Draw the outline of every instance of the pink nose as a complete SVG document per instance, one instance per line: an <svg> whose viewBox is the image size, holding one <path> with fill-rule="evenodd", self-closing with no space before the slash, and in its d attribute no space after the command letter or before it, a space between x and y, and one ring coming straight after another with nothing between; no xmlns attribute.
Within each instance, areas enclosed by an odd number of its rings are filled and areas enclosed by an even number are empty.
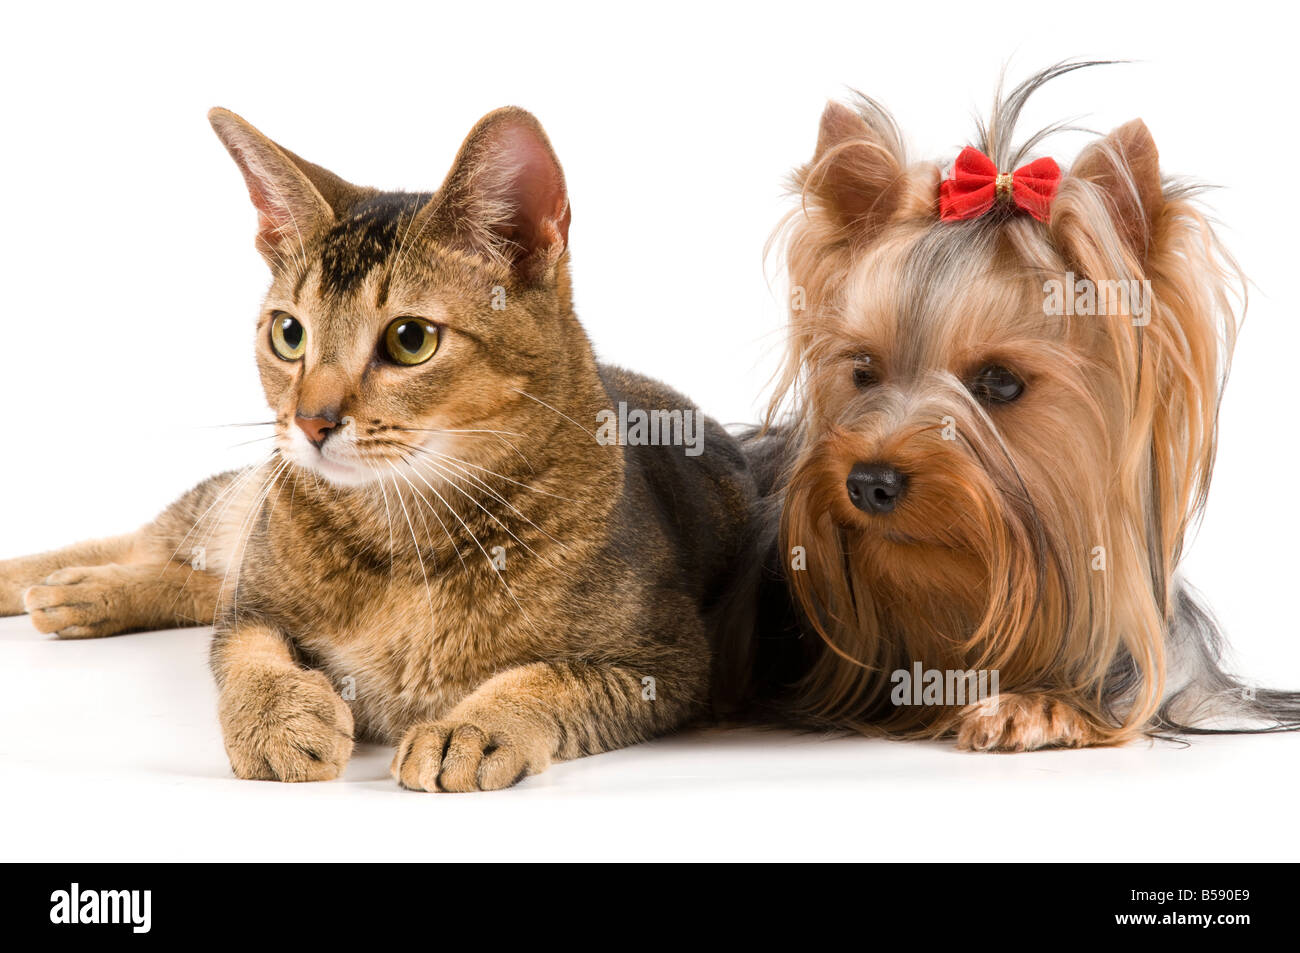
<svg viewBox="0 0 1300 953"><path fill-rule="evenodd" d="M320 448L329 434L338 426L337 422L325 417L313 417L295 416L295 423L304 433L313 445Z"/></svg>

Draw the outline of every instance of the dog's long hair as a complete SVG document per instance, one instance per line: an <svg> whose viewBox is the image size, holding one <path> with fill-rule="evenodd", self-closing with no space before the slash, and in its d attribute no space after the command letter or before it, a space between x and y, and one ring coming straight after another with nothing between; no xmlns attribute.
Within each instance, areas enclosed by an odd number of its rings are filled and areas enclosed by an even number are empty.
<svg viewBox="0 0 1300 953"><path fill-rule="evenodd" d="M832 102L823 114L816 154L793 176L792 191L799 200L773 237L788 269L792 302L788 352L771 401L760 454L777 459L772 498L780 508L778 554L804 626L825 641L782 702L799 721L935 737L953 730L958 709L891 705L889 674L923 660L927 668L998 670L1002 692L1048 692L1067 701L1092 727L1091 744L1117 743L1154 728L1190 729L1230 710L1279 727L1300 721L1297 695L1248 691L1219 668L1221 643L1214 623L1176 576L1185 537L1204 507L1215 456L1218 408L1245 299L1245 281L1198 204L1198 188L1160 175L1155 144L1140 119L1090 143L1063 177L1046 225L1002 205L972 221L940 222L938 164L908 162L899 129L881 105L860 96L851 108ZM1091 63L1070 61L1045 70L1001 96L975 144L1004 171L1017 168L1057 125L1015 143L1015 127L1025 102L1044 82ZM1070 274L1118 289L1150 288L1148 301L1127 300L1117 313L1067 317L1045 314L1047 284ZM865 515L845 495L846 474L862 461L885 461L909 478L907 497L887 516ZM969 379L989 366L1013 369L1026 394L1012 405L981 400Z"/></svg>

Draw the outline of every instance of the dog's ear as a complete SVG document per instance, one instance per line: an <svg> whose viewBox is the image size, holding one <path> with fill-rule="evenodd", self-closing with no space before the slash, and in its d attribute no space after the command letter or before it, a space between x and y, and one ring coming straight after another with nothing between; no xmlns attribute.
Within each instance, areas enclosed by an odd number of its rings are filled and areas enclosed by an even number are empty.
<svg viewBox="0 0 1300 953"><path fill-rule="evenodd" d="M1117 459L1146 462L1127 483L1117 482L1115 498L1135 512L1147 513L1144 548L1151 556L1153 578L1168 584L1179 557L1184 536L1204 502L1216 452L1219 399L1237 327L1236 305L1244 300L1244 281L1205 218L1189 200L1163 190L1156 144L1142 120L1131 121L1088 147L1075 162L1052 206L1050 228L1069 268L1096 280L1143 281L1143 313L1130 318L1122 311L1094 324L1094 333L1102 334L1117 383L1116 398L1127 402L1121 416L1127 443L1119 449Z"/></svg>
<svg viewBox="0 0 1300 953"><path fill-rule="evenodd" d="M890 132L872 125L862 114L843 104L831 100L822 114L815 154L811 162L797 172L795 181L802 194L806 209L822 211L847 239L857 242L867 241L894 215L900 200L898 185L903 173L900 144Z"/></svg>
<svg viewBox="0 0 1300 953"><path fill-rule="evenodd" d="M1139 263L1144 264L1151 253L1156 224L1165 202L1159 167L1158 149L1149 131L1142 119L1134 119L1084 150L1074 164L1066 183L1067 188L1071 179L1085 183L1100 197L1117 232Z"/></svg>

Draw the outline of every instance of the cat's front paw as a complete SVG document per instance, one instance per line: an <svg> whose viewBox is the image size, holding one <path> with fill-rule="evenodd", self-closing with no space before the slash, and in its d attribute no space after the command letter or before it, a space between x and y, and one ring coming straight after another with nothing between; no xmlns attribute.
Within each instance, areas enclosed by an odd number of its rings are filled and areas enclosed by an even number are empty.
<svg viewBox="0 0 1300 953"><path fill-rule="evenodd" d="M1100 736L1089 720L1080 712L1065 702L1050 695L1002 693L965 708L957 732L957 748L965 750L1014 752L1056 747L1082 747L1097 743Z"/></svg>
<svg viewBox="0 0 1300 953"><path fill-rule="evenodd" d="M23 607L39 632L56 634L61 638L91 638L112 635L122 631L130 614L126 581L120 577L119 566L103 566L66 568L60 570L23 592Z"/></svg>
<svg viewBox="0 0 1300 953"><path fill-rule="evenodd" d="M220 694L219 715L226 749L234 774L243 779L294 781L329 780L340 776L353 748L353 718L349 708L320 671L280 668L255 668L233 674Z"/></svg>
<svg viewBox="0 0 1300 953"><path fill-rule="evenodd" d="M526 776L542 772L550 763L550 742L540 730L507 723L489 714L418 724L407 731L392 762L391 773L403 787L418 791L459 792L496 790L514 786Z"/></svg>
<svg viewBox="0 0 1300 953"><path fill-rule="evenodd" d="M29 586L16 570L7 570L4 563L0 563L0 617L25 614L24 593Z"/></svg>

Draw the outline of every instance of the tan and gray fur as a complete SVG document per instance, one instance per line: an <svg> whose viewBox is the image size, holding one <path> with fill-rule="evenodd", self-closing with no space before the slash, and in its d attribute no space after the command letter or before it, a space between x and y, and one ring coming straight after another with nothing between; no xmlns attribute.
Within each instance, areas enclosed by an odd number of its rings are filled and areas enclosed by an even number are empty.
<svg viewBox="0 0 1300 953"><path fill-rule="evenodd" d="M506 787L559 761L625 746L680 727L706 711L711 644L746 518L752 488L743 457L725 430L707 420L701 456L686 456L681 447L600 445L594 437L598 412L619 406L695 410L685 398L654 381L598 363L572 308L567 246L570 211L562 170L539 123L526 111L506 107L476 124L437 193L397 193L357 187L281 148L235 114L216 108L208 118L240 169L260 218L256 244L274 276L256 325L256 360L274 420L274 453L258 465L203 482L138 533L0 563L0 613L29 612L37 628L69 639L216 621L211 655L225 744L234 772L245 779L318 780L340 775L359 736L396 745L392 774L408 789L455 792ZM413 367L395 363L385 351L387 330L401 319L417 320L437 345L432 357ZM285 359L273 327L291 319L302 331L301 357Z"/></svg>
<svg viewBox="0 0 1300 953"><path fill-rule="evenodd" d="M758 617L769 624L745 651L727 653L742 696L764 693L785 719L913 737L951 737L970 750L1018 750L1120 743L1150 731L1204 731L1209 724L1277 729L1300 725L1300 695L1260 689L1254 695L1221 669L1219 631L1178 575L1184 540L1204 507L1217 445L1218 412L1244 296L1240 274L1199 203L1198 190L1162 174L1154 138L1140 119L1090 142L1065 173L1046 223L1001 204L973 221L939 219L940 163L909 160L898 128L884 108L863 96L851 105L832 102L823 112L814 156L793 178L797 204L776 235L793 287L787 357L772 403L768 429L748 443L764 502L769 591ZM1072 60L1044 70L998 99L975 144L1004 171L1018 169L1054 126L1017 143L1014 129L1024 103L1044 82L1089 64ZM900 705L891 697L892 675L918 664L942 672L998 671L1001 694L975 704ZM1057 314L1043 304L1049 283L1070 274L1096 281L1148 282L1151 302L1143 321L1125 309L1092 316ZM888 485L879 508L862 500L863 479Z"/></svg>

